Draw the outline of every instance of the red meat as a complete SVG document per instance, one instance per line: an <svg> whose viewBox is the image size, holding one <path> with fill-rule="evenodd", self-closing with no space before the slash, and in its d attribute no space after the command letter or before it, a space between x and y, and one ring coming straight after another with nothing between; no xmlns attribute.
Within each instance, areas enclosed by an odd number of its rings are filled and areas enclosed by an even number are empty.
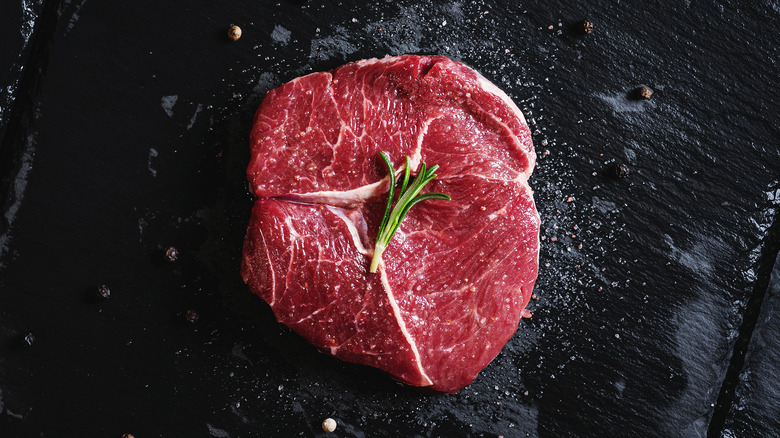
<svg viewBox="0 0 780 438"><path fill-rule="evenodd" d="M319 349L347 361L378 367L405 383L453 393L467 385L497 355L517 329L521 314L529 300L537 274L539 246L539 219L527 181L536 162L530 132L520 111L505 94L471 68L444 57L407 55L354 62L331 71L303 76L269 92L257 112L251 135L251 161L247 171L252 190L257 196L245 240L242 275L252 291L268 302L277 318ZM414 170L423 162L439 165L438 176L425 190L449 194L453 200L427 200L411 209L383 255L384 265L377 273L368 273L374 242L387 198L389 179L379 151L389 154L398 172L409 155Z"/></svg>

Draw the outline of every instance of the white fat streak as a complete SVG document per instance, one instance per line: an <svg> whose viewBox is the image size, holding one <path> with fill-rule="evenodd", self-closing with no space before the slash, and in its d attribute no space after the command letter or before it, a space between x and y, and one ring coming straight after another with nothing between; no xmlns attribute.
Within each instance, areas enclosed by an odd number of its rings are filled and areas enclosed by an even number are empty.
<svg viewBox="0 0 780 438"><path fill-rule="evenodd" d="M515 178L509 179L504 179L490 176L482 174L467 174L453 175L442 177L437 177L438 180L452 180L467 177L472 177L482 179L482 180L502 182L506 184L511 183L519 185L527 185L528 183L529 175L521 172Z"/></svg>
<svg viewBox="0 0 780 438"><path fill-rule="evenodd" d="M418 168L422 159L421 151L424 138L428 131L430 124L435 120L443 116L440 115L424 121L421 128L417 138L417 142L415 150L410 158L411 168L416 169Z"/></svg>
<svg viewBox="0 0 780 438"><path fill-rule="evenodd" d="M499 216L501 216L505 214L507 210L506 206L503 206L501 209L492 213L488 216L488 219L492 221L493 220Z"/></svg>
<svg viewBox="0 0 780 438"><path fill-rule="evenodd" d="M357 66L362 67L370 65L377 63L384 63L396 60L398 57L391 56L387 54L385 57L380 59L376 58L370 58L357 61L355 63Z"/></svg>
<svg viewBox="0 0 780 438"><path fill-rule="evenodd" d="M401 316L401 313L391 288L389 284L386 272L382 266L379 270L382 284L387 296L397 323L403 335L409 344L415 358L417 369L424 379L424 385L430 385L433 383L422 368L420 356L416 343L412 338L407 329L404 321Z"/></svg>
<svg viewBox="0 0 780 438"><path fill-rule="evenodd" d="M530 191L529 193L532 198L533 192L528 184L529 174L527 173L521 173L516 180L518 184L526 186Z"/></svg>
<svg viewBox="0 0 780 438"><path fill-rule="evenodd" d="M386 178L382 180L353 189L345 191L320 191L285 195L284 198L297 201L331 205L336 206L353 206L364 202L374 197L383 190L383 185L387 185Z"/></svg>
<svg viewBox="0 0 780 438"><path fill-rule="evenodd" d="M269 268L271 275L271 300L269 305L273 306L275 302L276 286L276 277L271 259L270 253L263 233L260 233L262 239L266 254L266 258L268 261Z"/></svg>
<svg viewBox="0 0 780 438"><path fill-rule="evenodd" d="M369 256L373 256L373 250L366 249L360 239L358 230L354 222L345 215L341 209L331 206L327 206L328 210L330 211L340 218L346 225L352 237L354 245L359 252L364 255Z"/></svg>
<svg viewBox="0 0 780 438"><path fill-rule="evenodd" d="M516 114L523 122L525 124L527 124L523 114L521 111L508 95L494 84L478 73L478 82L483 89L483 90L494 94L502 99Z"/></svg>
<svg viewBox="0 0 780 438"><path fill-rule="evenodd" d="M296 325L308 319L312 318L319 313L325 309L326 308L321 308L316 310L310 314L304 317L293 323L292 324ZM336 347L331 347L332 352L334 348L339 349Z"/></svg>
<svg viewBox="0 0 780 438"><path fill-rule="evenodd" d="M503 100L523 123L527 125L526 119L521 111L508 95L479 73L477 73L478 77L478 83L484 91L494 94ZM529 152L524 149L517 138L515 138L517 149L525 153L529 157L530 165L526 172L526 173L530 175L535 165L536 159L536 155L534 150ZM497 119L491 114L493 118L511 132L511 129Z"/></svg>
<svg viewBox="0 0 780 438"><path fill-rule="evenodd" d="M297 231L294 226L292 222L292 218L288 216L285 219L285 223L289 231L293 241L297 240L302 237L301 236Z"/></svg>
<svg viewBox="0 0 780 438"><path fill-rule="evenodd" d="M537 223L537 227L540 227L541 221L540 214L536 208L535 203L532 202L533 209L535 217ZM523 187L528 195L529 199L533 200L533 191L531 187L526 183L525 183ZM536 248L540 248L540 233L536 233ZM538 267L539 261L540 251L536 251L536 257L535 262Z"/></svg>

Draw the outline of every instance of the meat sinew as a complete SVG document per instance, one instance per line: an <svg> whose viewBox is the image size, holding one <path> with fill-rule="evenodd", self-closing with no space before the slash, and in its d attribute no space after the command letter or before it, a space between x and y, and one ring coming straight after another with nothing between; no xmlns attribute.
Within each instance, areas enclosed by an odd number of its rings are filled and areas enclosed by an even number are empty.
<svg viewBox="0 0 780 438"><path fill-rule="evenodd" d="M251 134L251 160L247 173L256 197L244 245L242 276L252 291L268 302L277 318L317 348L343 360L379 368L408 384L454 393L470 383L499 352L515 332L523 310L529 300L537 274L539 246L539 219L527 181L536 162L530 132L519 109L504 93L472 69L445 57L409 55L357 61L333 70L300 77L269 92L257 112ZM452 200L427 200L411 209L383 255L384 265L377 273L368 273L374 242L384 211L389 185L388 170L379 156L381 150L389 154L398 173L409 155L414 171L423 163L440 165L438 176L425 190L446 193Z"/></svg>

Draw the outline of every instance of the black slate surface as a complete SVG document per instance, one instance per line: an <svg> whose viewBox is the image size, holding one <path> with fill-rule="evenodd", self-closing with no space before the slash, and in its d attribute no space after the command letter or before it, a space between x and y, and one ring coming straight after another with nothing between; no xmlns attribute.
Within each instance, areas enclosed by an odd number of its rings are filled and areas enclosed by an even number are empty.
<svg viewBox="0 0 780 438"><path fill-rule="evenodd" d="M763 301L758 318L756 327L752 334L752 340L747 351L744 367L741 371L736 390L736 396L728 414L723 436L727 438L746 436L772 436L780 433L780 383L777 378L777 370L780 363L780 321L777 317L780 313L780 257L777 258L771 278L770 284Z"/></svg>
<svg viewBox="0 0 780 438"><path fill-rule="evenodd" d="M17 94L32 43L33 35L37 19L41 15L43 0L32 1L16 2L9 1L0 3L0 15L3 25L0 29L0 74L0 131L0 140L4 137L6 123L11 117L11 112L14 98Z"/></svg>
<svg viewBox="0 0 780 438"><path fill-rule="evenodd" d="M318 424L328 416L338 420L337 436L736 436L777 433L777 375L776 281L767 289L778 246L778 232L771 232L780 199L780 140L777 93L778 9L776 3L654 2L643 7L605 2L537 2L511 6L501 2L256 2L99 2L85 0L40 6L38 44L31 50L19 45L3 52L36 67L13 104L32 115L15 119L3 114L4 200L0 255L0 436L122 436L325 436ZM322 356L275 322L269 308L248 292L238 276L240 247L251 204L243 173L248 158L247 137L253 112L266 91L294 77L362 58L405 53L440 53L470 64L506 91L526 113L540 158L532 181L543 223L541 268L531 320L522 320L517 335L474 383L456 395L431 395L395 384L380 373ZM655 91L651 100L635 100L631 92L643 83ZM586 16L595 22L592 36L579 34L576 24ZM225 31L234 22L245 30L238 42L226 40ZM178 247L180 259L168 264L161 255L168 244ZM610 176L615 163L626 163L631 173L623 179ZM100 283L111 287L111 299L98 301L93 292ZM13 78L22 75L20 62L3 59ZM181 315L192 308L200 313L197 323L186 323ZM4 14L2 24L20 25Z"/></svg>

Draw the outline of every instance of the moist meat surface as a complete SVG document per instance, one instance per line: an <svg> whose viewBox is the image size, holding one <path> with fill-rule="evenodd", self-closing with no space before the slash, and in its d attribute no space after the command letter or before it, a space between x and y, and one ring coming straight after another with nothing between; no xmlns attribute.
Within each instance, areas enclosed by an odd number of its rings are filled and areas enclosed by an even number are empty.
<svg viewBox="0 0 780 438"><path fill-rule="evenodd" d="M409 384L452 393L467 385L497 355L515 331L536 279L539 247L539 219L527 181L535 162L530 132L519 110L505 94L469 67L444 57L404 55L349 63L332 71L303 76L269 92L258 110L251 135L251 160L247 171L252 190L257 195L245 241L242 274L250 289L269 303L277 318L319 349L344 360L376 367ZM415 171L422 162L440 165L438 176L425 190L450 194L452 201L429 200L412 207L383 256L384 267L374 274L368 272L374 241L388 192L388 173L378 154L387 151L397 172L408 155Z"/></svg>

